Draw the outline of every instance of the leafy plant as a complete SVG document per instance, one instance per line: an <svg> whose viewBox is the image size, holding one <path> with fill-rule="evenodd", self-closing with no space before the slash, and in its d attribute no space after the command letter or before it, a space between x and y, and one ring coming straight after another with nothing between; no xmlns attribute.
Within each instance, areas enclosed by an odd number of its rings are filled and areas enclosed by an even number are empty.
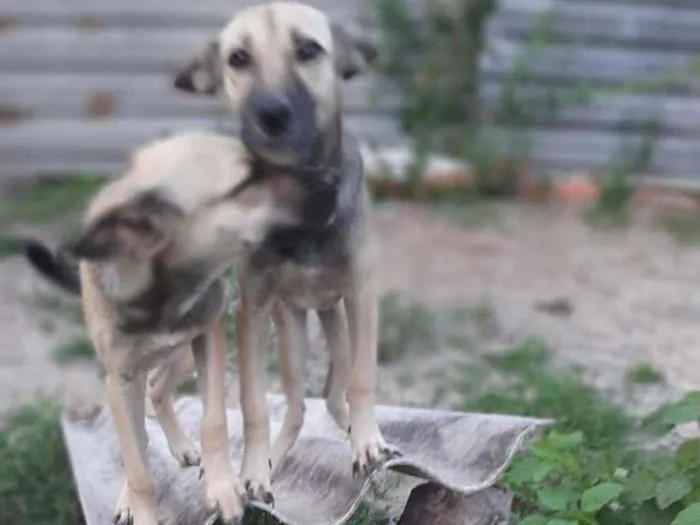
<svg viewBox="0 0 700 525"><path fill-rule="evenodd" d="M84 522L76 490L72 478L70 464L63 442L59 419L60 408L54 400L41 399L33 404L16 410L5 419L0 435L0 523L18 525L78 525Z"/></svg>
<svg viewBox="0 0 700 525"><path fill-rule="evenodd" d="M700 506L697 502L700 494L700 441L692 440L685 443L675 452L637 453L618 454L610 450L602 450L589 447L582 432L564 433L552 429L541 439L533 443L527 452L516 458L504 477L504 482L514 491L514 511L520 525L563 523L574 525L681 525L700 522Z"/></svg>
<svg viewBox="0 0 700 525"><path fill-rule="evenodd" d="M44 222L63 214L73 212L81 208L90 197L104 184L105 178L95 175L86 174L60 177L45 178L34 181L30 184L16 188L3 203L0 213L0 224L10 224L16 221L22 221L32 223Z"/></svg>
<svg viewBox="0 0 700 525"><path fill-rule="evenodd" d="M81 337L60 346L54 351L53 358L60 363L68 363L83 360L93 360L95 356L93 346L90 340L85 337Z"/></svg>

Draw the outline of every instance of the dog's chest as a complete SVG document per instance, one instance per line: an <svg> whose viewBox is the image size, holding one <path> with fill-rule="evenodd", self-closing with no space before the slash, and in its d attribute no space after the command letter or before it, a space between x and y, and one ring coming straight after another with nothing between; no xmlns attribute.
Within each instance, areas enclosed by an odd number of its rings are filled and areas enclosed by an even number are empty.
<svg viewBox="0 0 700 525"><path fill-rule="evenodd" d="M275 289L284 300L301 308L317 310L325 310L333 306L342 296L346 294L350 284L347 268L340 266L325 267L321 266L305 266L290 262L284 262L274 271Z"/></svg>

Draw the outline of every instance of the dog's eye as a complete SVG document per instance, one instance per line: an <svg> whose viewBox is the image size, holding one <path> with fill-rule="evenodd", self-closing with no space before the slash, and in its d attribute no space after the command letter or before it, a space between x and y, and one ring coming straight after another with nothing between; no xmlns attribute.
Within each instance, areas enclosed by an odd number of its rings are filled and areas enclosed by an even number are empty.
<svg viewBox="0 0 700 525"><path fill-rule="evenodd" d="M247 67L250 63L251 59L250 54L246 50L242 49L238 49L233 51L229 56L228 61L229 66L235 69L243 69Z"/></svg>
<svg viewBox="0 0 700 525"><path fill-rule="evenodd" d="M313 60L319 56L323 50L323 48L316 41L308 39L303 39L297 43L296 50L296 56L299 61L304 62Z"/></svg>

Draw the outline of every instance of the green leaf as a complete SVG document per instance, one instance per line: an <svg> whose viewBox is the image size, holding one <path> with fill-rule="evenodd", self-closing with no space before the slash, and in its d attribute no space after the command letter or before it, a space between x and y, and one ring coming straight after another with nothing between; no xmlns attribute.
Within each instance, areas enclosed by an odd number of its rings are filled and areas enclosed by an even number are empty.
<svg viewBox="0 0 700 525"><path fill-rule="evenodd" d="M533 480L537 471L542 468L543 465L548 465L548 463L536 457L525 457L516 461L515 461L507 473L506 478L508 483L514 485L520 485Z"/></svg>
<svg viewBox="0 0 700 525"><path fill-rule="evenodd" d="M555 448L561 450L568 450L576 447L582 444L584 440L583 432L576 432L567 434L563 434L555 430L554 430L547 436L547 441Z"/></svg>
<svg viewBox="0 0 700 525"><path fill-rule="evenodd" d="M676 472L676 467L674 459L669 455L665 453L655 453L649 457L647 462L648 467L657 477L662 478L670 477L672 475Z"/></svg>
<svg viewBox="0 0 700 525"><path fill-rule="evenodd" d="M653 430L661 432L666 432L678 424L700 420L700 399L696 396L689 395L680 401L663 407L654 413L645 420L645 426Z"/></svg>
<svg viewBox="0 0 700 525"><path fill-rule="evenodd" d="M547 521L547 525L578 525L576 521L567 520L559 519L553 519L548 522Z"/></svg>
<svg viewBox="0 0 700 525"><path fill-rule="evenodd" d="M581 500L581 509L586 512L596 512L619 496L623 490L623 486L615 483L603 483L586 490L583 494Z"/></svg>
<svg viewBox="0 0 700 525"><path fill-rule="evenodd" d="M687 478L679 476L675 476L660 481L656 489L656 500L659 507L662 510L667 508L674 503L689 495L693 487Z"/></svg>
<svg viewBox="0 0 700 525"><path fill-rule="evenodd" d="M540 483L544 479L557 467L553 464L548 462L542 462L534 471L532 476L532 480L537 483Z"/></svg>
<svg viewBox="0 0 700 525"><path fill-rule="evenodd" d="M654 497L657 481L653 474L647 470L642 470L636 472L631 475L626 486L626 490L628 494L630 501L634 504L638 505Z"/></svg>
<svg viewBox="0 0 700 525"><path fill-rule="evenodd" d="M577 499L576 494L570 489L566 487L554 487L550 488L544 488L537 491L538 500L543 507L552 510L565 510L569 504Z"/></svg>
<svg viewBox="0 0 700 525"><path fill-rule="evenodd" d="M634 525L670 525L680 509L671 510L671 509L660 510L654 501L647 501L633 512L633 521Z"/></svg>
<svg viewBox="0 0 700 525"><path fill-rule="evenodd" d="M696 503L691 505L679 513L671 525L696 525L700 523L700 503Z"/></svg>
<svg viewBox="0 0 700 525"><path fill-rule="evenodd" d="M675 456L676 463L682 470L688 470L700 465L700 439L696 438L685 441L678 449Z"/></svg>
<svg viewBox="0 0 700 525"><path fill-rule="evenodd" d="M526 518L519 522L519 525L547 525L547 518L541 515L533 515Z"/></svg>

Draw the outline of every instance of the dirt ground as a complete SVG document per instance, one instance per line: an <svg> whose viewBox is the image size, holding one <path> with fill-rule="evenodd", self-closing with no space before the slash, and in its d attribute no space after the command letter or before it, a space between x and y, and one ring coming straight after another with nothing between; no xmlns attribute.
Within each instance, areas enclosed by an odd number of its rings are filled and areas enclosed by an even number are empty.
<svg viewBox="0 0 700 525"><path fill-rule="evenodd" d="M598 230L582 221L580 210L562 206L534 207L517 204L492 205L482 219L460 224L432 208L394 203L380 205L375 214L383 249L382 268L385 291L400 292L437 308L483 304L487 300L497 321L498 331L470 350L442 347L407 358L380 371L379 401L424 405L433 403L433 390L442 382L441 371L454 362L468 361L470 353L496 350L534 333L550 343L562 363L582 364L592 382L615 393L621 392L626 372L637 363L649 363L666 375L666 385L648 389L630 402L633 409L644 410L687 390L700 388L700 246L683 246L659 228L648 214L638 213L631 225L618 230ZM51 357L57 346L80 335L80 328L55 311L37 307L37 299L56 292L34 275L19 256L0 260L0 411L40 394L55 393L93 400L102 393L96 367L89 363L58 366ZM325 368L325 352L316 351L310 365L311 384L320 384ZM47 235L43 227L34 230Z"/></svg>

